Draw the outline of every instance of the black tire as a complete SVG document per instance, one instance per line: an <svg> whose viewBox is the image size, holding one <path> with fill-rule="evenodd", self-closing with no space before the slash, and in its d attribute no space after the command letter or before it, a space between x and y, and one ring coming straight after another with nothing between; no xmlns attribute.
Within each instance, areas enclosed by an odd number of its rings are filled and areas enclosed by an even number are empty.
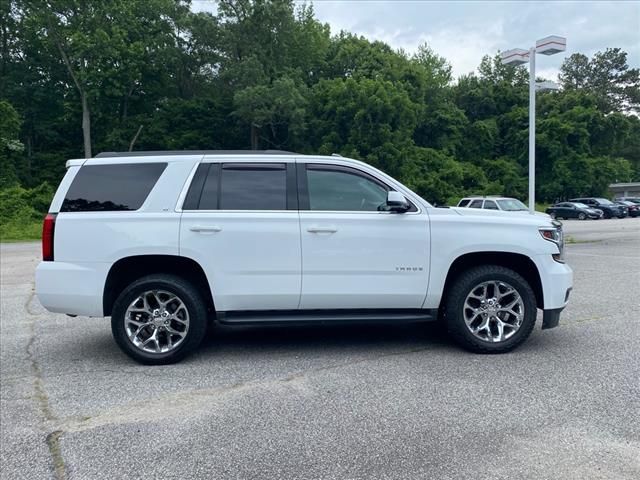
<svg viewBox="0 0 640 480"><path fill-rule="evenodd" d="M578 219L581 220L585 220L587 218L585 214L586 213L581 212L580 214L579 212Z"/></svg>
<svg viewBox="0 0 640 480"><path fill-rule="evenodd" d="M448 332L455 341L464 348L475 353L488 354L509 352L525 341L531 333L535 325L537 311L535 295L529 284L521 275L510 269L495 265L485 265L469 269L458 276L449 290L445 302L445 320ZM494 343L481 339L472 334L465 322L463 312L464 303L467 296L476 286L483 282L493 280L502 281L507 283L516 289L522 299L524 306L524 313L522 323L519 329L508 339L500 342Z"/></svg>
<svg viewBox="0 0 640 480"><path fill-rule="evenodd" d="M114 339L123 352L138 362L150 365L162 365L178 362L196 349L200 344L207 330L208 319L206 306L201 294L192 284L177 276L165 274L153 274L136 280L124 289L115 302L112 311L111 326ZM172 350L164 353L149 353L135 346L129 338L126 332L124 319L126 311L133 301L144 292L151 290L161 290L175 294L184 304L189 314L189 327L183 341Z"/></svg>
<svg viewBox="0 0 640 480"><path fill-rule="evenodd" d="M603 215L603 218L606 219L610 219L612 218L612 214L609 212L605 211Z"/></svg>

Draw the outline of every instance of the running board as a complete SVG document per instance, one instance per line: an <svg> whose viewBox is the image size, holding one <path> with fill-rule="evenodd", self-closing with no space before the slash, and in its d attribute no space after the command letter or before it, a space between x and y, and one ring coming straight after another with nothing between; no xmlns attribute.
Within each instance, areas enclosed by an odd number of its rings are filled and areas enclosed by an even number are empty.
<svg viewBox="0 0 640 480"><path fill-rule="evenodd" d="M283 324L308 324L312 323L321 324L364 323L412 323L433 321L437 319L437 310L423 309L406 309L382 310L378 309L344 310L304 310L282 311L240 311L218 312L216 316L219 323L227 325Z"/></svg>

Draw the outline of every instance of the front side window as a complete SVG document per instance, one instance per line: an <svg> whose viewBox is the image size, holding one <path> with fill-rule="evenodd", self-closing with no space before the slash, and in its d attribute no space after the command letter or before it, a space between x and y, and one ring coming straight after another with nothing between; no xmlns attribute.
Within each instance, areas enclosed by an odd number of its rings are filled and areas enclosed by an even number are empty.
<svg viewBox="0 0 640 480"><path fill-rule="evenodd" d="M498 210L498 207L494 201L490 200L486 200L484 204L484 209Z"/></svg>
<svg viewBox="0 0 640 480"><path fill-rule="evenodd" d="M308 164L306 173L308 185L309 209L319 211L378 211L386 205L387 193L388 189L373 179L348 169L333 168L329 167L320 168Z"/></svg>
<svg viewBox="0 0 640 480"><path fill-rule="evenodd" d="M62 212L122 211L139 210L166 167L168 163L136 163L134 164L115 164L87 165L80 168L68 190L60 210Z"/></svg>
<svg viewBox="0 0 640 480"><path fill-rule="evenodd" d="M483 200L479 199L475 200L474 200L469 204L468 208L482 208L482 206Z"/></svg>

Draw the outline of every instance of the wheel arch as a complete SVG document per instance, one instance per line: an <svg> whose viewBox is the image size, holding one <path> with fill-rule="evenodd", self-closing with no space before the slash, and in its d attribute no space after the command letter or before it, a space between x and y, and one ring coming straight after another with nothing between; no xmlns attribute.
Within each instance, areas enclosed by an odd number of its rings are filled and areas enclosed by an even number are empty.
<svg viewBox="0 0 640 480"><path fill-rule="evenodd" d="M539 271L535 263L527 256L523 254L508 252L485 251L483 252L474 252L461 255L452 262L448 270L443 290L442 298L445 299L449 289L457 277L462 273L473 267L484 265L496 265L511 269L518 273L529 283L536 297L536 306L542 310L544 307L544 297L541 279Z"/></svg>
<svg viewBox="0 0 640 480"><path fill-rule="evenodd" d="M176 275L192 283L202 294L207 304L207 310L215 313L215 306L210 285L205 273L200 264L191 258L174 255L138 255L121 258L112 265L106 277L103 293L103 316L110 316L115 301L125 288L134 281L147 275L160 273Z"/></svg>

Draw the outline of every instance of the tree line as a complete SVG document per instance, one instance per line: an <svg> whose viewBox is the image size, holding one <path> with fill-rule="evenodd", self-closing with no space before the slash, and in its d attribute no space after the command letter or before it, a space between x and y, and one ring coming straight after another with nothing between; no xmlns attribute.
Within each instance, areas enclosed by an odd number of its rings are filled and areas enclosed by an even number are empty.
<svg viewBox="0 0 640 480"><path fill-rule="evenodd" d="M497 55L481 58L476 72L453 79L450 62L424 44L413 55L344 31L332 35L328 25L316 20L312 5L297 5L291 0L218 0L216 13L194 12L186 0L4 0L0 5L0 185L3 197L30 196L27 189L38 188L36 198L45 197L63 176L65 159L91 156L100 151L204 149L284 149L303 153L338 154L364 160L396 177L430 201L443 205L468 194L500 194L526 199L528 150L528 73L525 67L502 66ZM577 53L566 58L560 73L561 91L537 95L537 197L548 202L580 195L605 195L609 182L640 181L640 71L628 65L626 52L613 46L590 57Z"/></svg>

